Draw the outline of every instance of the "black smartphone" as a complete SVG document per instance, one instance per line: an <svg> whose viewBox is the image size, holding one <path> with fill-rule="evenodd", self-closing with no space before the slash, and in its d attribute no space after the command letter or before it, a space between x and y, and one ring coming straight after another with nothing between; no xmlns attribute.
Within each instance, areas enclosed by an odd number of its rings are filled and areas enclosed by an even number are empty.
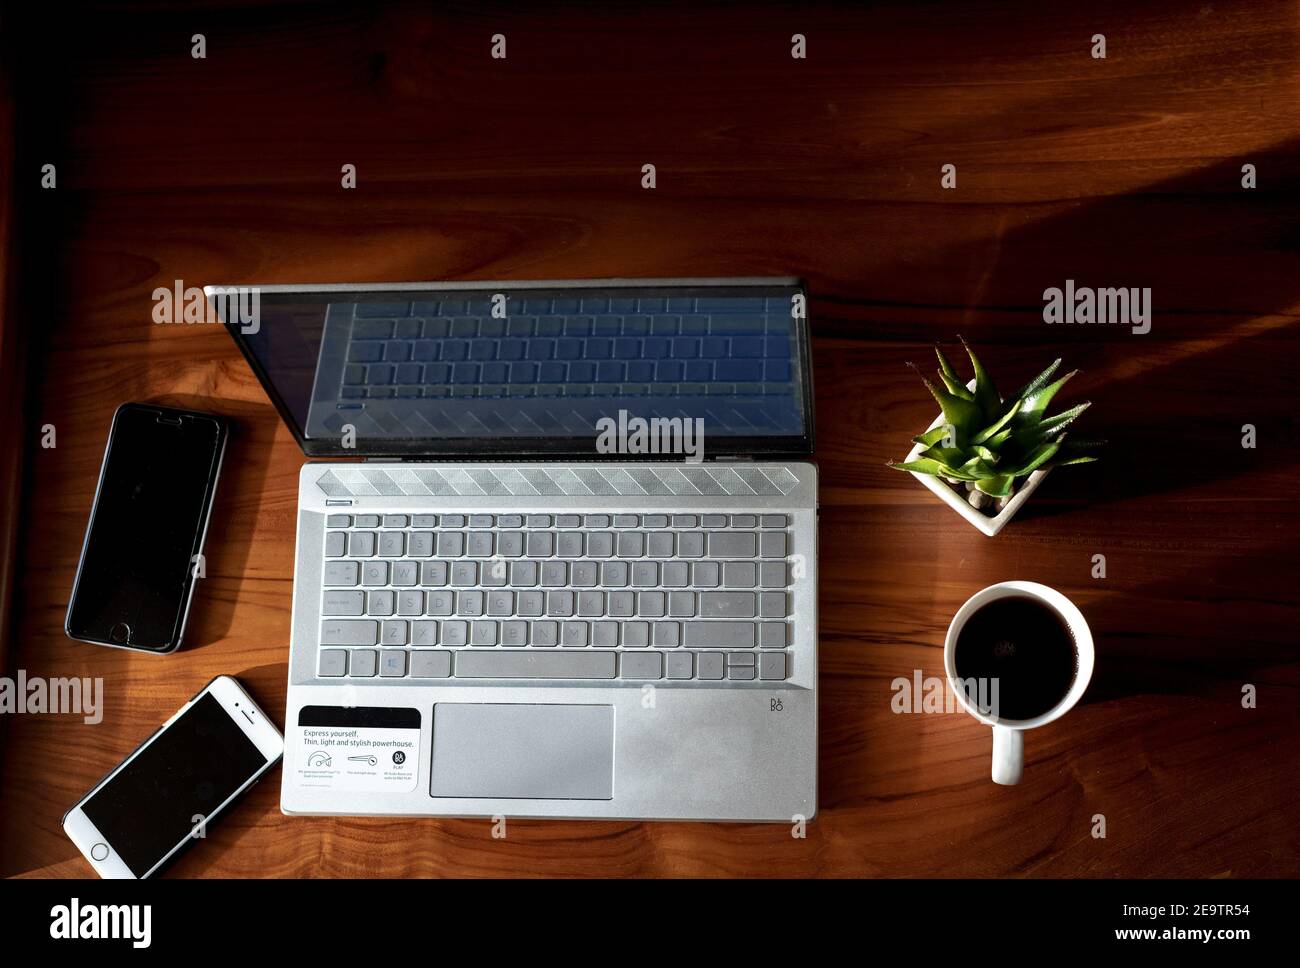
<svg viewBox="0 0 1300 968"><path fill-rule="evenodd" d="M67 636L90 643L161 653L172 652L180 645L201 560L201 552L228 434L227 420L217 415L128 402L115 412L65 623Z"/></svg>

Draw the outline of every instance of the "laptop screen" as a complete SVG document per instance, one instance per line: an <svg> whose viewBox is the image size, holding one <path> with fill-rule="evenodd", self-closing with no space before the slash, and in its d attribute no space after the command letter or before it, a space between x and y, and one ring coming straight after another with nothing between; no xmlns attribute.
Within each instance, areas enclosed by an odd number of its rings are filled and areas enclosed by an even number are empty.
<svg viewBox="0 0 1300 968"><path fill-rule="evenodd" d="M812 445L806 297L796 281L711 283L697 280L680 283L490 283L380 289L365 287L273 287L209 289L209 302L230 330L306 453L313 455L364 456L557 456L688 461L730 455L808 454Z"/></svg>

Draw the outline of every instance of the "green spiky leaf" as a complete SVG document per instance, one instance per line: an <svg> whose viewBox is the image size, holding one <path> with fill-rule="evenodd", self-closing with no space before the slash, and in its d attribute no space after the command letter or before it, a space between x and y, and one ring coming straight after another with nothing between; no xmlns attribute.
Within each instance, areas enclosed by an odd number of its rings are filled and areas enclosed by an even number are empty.
<svg viewBox="0 0 1300 968"><path fill-rule="evenodd" d="M976 488L983 493L990 496L999 498L1008 496L1012 492L1014 477L1008 473L976 482Z"/></svg>
<svg viewBox="0 0 1300 968"><path fill-rule="evenodd" d="M978 407L972 402L957 396L939 387L922 374L922 379L927 388L939 404L946 420L954 429L957 445L963 444L973 431L980 420L981 415Z"/></svg>
<svg viewBox="0 0 1300 968"><path fill-rule="evenodd" d="M1014 418L1020 411L1023 402L1017 400L1007 412L996 421L977 433L971 441L975 444L985 444Z"/></svg>
<svg viewBox="0 0 1300 968"><path fill-rule="evenodd" d="M1017 419L1017 423L1039 423L1046 408L1056 394L1078 371L1074 370L1067 374L1051 384L1034 391L1023 399Z"/></svg>
<svg viewBox="0 0 1300 968"><path fill-rule="evenodd" d="M923 434L912 438L913 442L928 447L938 443L944 439L948 432L948 428L946 424L941 424L927 431Z"/></svg>
<svg viewBox="0 0 1300 968"><path fill-rule="evenodd" d="M964 338L960 340L965 348L972 365L976 380L974 395L975 401L986 418L998 413L1002 407L1002 401L996 389L994 382Z"/></svg>
<svg viewBox="0 0 1300 968"><path fill-rule="evenodd" d="M1021 400L1045 386L1062 362L1062 358L1058 358L1037 376L1022 387L1012 396L1012 400Z"/></svg>
<svg viewBox="0 0 1300 968"><path fill-rule="evenodd" d="M939 375L949 392L966 400L975 400L975 394L967 388L966 383L962 381L941 349L936 344L935 351L940 366Z"/></svg>
<svg viewBox="0 0 1300 968"><path fill-rule="evenodd" d="M898 463L890 463L886 466L902 471L974 481L974 476L966 475L935 460L927 458L918 458L910 461Z"/></svg>

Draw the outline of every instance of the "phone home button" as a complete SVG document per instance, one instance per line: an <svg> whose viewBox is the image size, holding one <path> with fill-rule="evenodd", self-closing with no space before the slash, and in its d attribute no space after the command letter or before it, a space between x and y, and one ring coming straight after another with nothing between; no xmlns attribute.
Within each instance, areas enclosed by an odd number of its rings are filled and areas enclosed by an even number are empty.
<svg viewBox="0 0 1300 968"><path fill-rule="evenodd" d="M109 849L106 843L99 843L92 846L90 854L93 860L98 861L102 861L106 859L109 853Z"/></svg>
<svg viewBox="0 0 1300 968"><path fill-rule="evenodd" d="M130 636L131 631L130 626L126 623L119 622L113 626L110 632L110 637L114 642L123 643L127 642Z"/></svg>

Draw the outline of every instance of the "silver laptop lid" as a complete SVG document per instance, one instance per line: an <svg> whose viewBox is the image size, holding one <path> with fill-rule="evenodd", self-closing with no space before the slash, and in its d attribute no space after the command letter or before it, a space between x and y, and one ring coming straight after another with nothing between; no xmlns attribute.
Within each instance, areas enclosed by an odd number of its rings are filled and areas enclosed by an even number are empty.
<svg viewBox="0 0 1300 968"><path fill-rule="evenodd" d="M415 457L603 457L609 434L643 435L642 446L617 450L618 458L680 459L682 453L659 450L655 430L694 427L703 434L701 457L802 457L812 453L813 423L806 294L798 279L783 278L432 283L316 286L206 287L209 304L230 331L305 453L312 456Z"/></svg>

